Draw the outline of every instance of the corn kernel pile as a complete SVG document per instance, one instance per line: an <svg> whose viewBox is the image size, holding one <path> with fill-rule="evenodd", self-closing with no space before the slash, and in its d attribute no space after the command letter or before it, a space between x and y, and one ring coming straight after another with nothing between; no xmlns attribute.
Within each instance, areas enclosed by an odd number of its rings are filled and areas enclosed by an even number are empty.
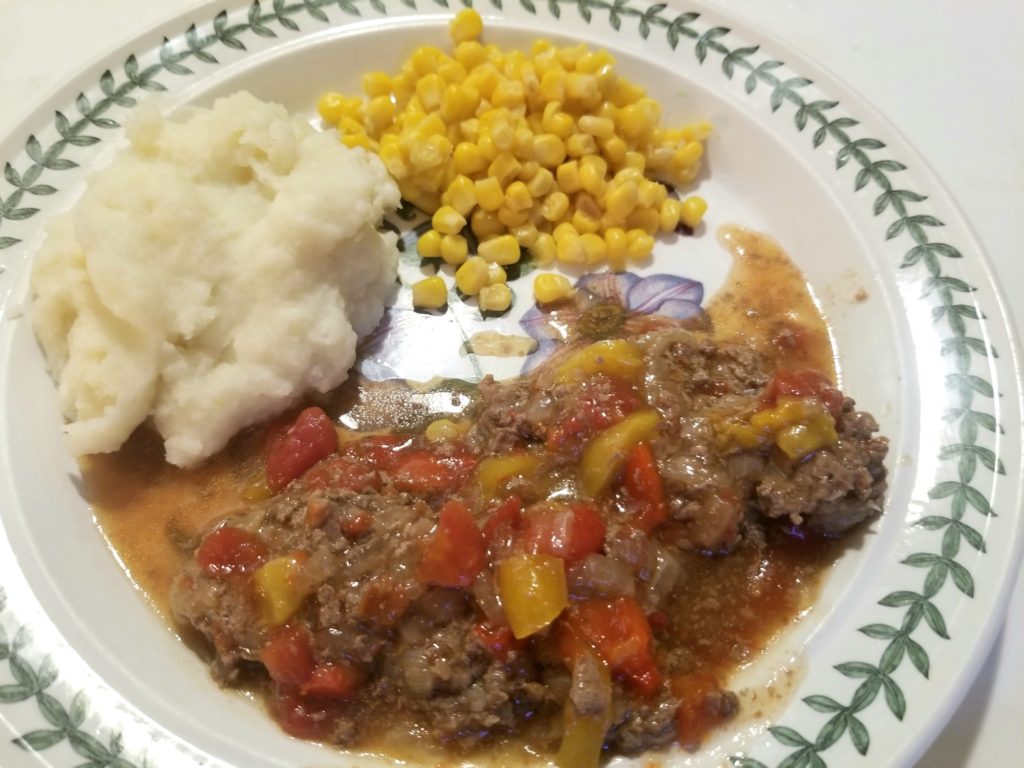
<svg viewBox="0 0 1024 768"><path fill-rule="evenodd" d="M479 43L483 22L477 12L466 8L452 20L453 56L429 45L417 48L396 75L370 71L361 79L365 98L326 93L319 101L320 117L338 128L343 143L376 151L399 186L404 198L432 216L432 228L419 241L419 254L458 266L455 280L461 292L478 296L481 308L504 312L512 298L502 268L517 262L524 247L537 264L607 265L621 271L629 259L642 260L652 253L655 233L673 231L680 222L695 228L703 217L707 204L697 196L680 201L669 196L664 183L679 186L692 182L699 170L709 123L700 122L674 129L660 126L661 106L641 88L616 74L614 58L605 50L592 51L584 44L560 48L545 40L536 40L529 53ZM547 280L534 290L541 303L557 300L570 292L566 282ZM419 307L443 300L438 284L420 285ZM468 225L480 243L477 257L471 257L463 229Z"/></svg>

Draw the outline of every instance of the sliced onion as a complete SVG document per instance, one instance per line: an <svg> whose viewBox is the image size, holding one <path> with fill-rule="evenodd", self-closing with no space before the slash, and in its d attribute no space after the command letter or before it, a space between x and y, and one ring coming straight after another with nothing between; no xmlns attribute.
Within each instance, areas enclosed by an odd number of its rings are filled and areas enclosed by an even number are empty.
<svg viewBox="0 0 1024 768"><path fill-rule="evenodd" d="M576 598L634 596L636 588L633 573L625 563L603 555L591 554L569 569L567 576L570 594Z"/></svg>

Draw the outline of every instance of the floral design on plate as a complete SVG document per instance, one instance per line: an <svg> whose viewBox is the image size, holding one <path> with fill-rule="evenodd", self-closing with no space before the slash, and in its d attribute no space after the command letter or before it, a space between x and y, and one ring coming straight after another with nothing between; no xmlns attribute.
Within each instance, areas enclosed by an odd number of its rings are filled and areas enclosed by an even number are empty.
<svg viewBox="0 0 1024 768"><path fill-rule="evenodd" d="M625 311L652 315L679 320L687 320L700 316L704 290L703 283L688 278L666 274L655 274L643 277L630 272L603 272L587 274L578 279L575 286L578 293L583 294L583 301L576 300L574 306L560 310L560 317L567 313L579 313L581 306L590 303L619 307ZM529 355L523 366L523 373L537 366L565 341L561 322L553 322L549 311L534 306L525 312L519 323L526 332L539 343L537 349Z"/></svg>

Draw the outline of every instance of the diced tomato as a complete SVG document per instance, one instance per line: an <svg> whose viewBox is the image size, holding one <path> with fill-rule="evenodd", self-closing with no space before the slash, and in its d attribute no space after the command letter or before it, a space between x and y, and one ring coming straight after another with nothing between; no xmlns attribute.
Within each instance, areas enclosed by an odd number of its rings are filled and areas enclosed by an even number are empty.
<svg viewBox="0 0 1024 768"><path fill-rule="evenodd" d="M260 651L260 658L271 678L280 685L302 685L310 678L315 666L310 637L308 631L299 627L285 626L273 634Z"/></svg>
<svg viewBox="0 0 1024 768"><path fill-rule="evenodd" d="M233 526L223 526L216 529L204 538L196 553L197 563L206 574L213 576L224 576L235 573L245 573L254 570L268 558L268 546L259 535Z"/></svg>
<svg viewBox="0 0 1024 768"><path fill-rule="evenodd" d="M446 587L468 587L486 564L486 553L487 543L467 507L459 501L449 501L441 509L436 529L431 539L427 542L418 572L419 582Z"/></svg>
<svg viewBox="0 0 1024 768"><path fill-rule="evenodd" d="M634 600L623 597L611 601L589 600L574 604L567 613L565 623L567 636L560 638L560 646L568 661L573 661L582 641L589 643L609 666L613 674L622 678L637 692L645 696L653 694L661 684L662 677L654 662L652 631L644 612Z"/></svg>
<svg viewBox="0 0 1024 768"><path fill-rule="evenodd" d="M377 490L381 489L381 480L378 472L373 468L345 457L337 456L319 462L303 475L303 482L310 489L350 490L355 491Z"/></svg>
<svg viewBox="0 0 1024 768"><path fill-rule="evenodd" d="M638 395L629 383L604 375L594 377L582 386L578 395L571 400L564 418L548 430L545 443L549 451L576 455L592 436L623 419L627 415L638 408L640 403Z"/></svg>
<svg viewBox="0 0 1024 768"><path fill-rule="evenodd" d="M552 555L562 558L569 566L589 555L600 552L603 546L606 530L605 524L597 508L592 504L584 502L573 502L566 504L542 501L523 517L523 531L519 540L520 544L527 553Z"/></svg>
<svg viewBox="0 0 1024 768"><path fill-rule="evenodd" d="M492 552L502 552L510 548L522 523L522 499L516 495L511 495L494 509L484 525L483 534Z"/></svg>
<svg viewBox="0 0 1024 768"><path fill-rule="evenodd" d="M778 369L762 394L762 408L774 407L779 397L789 396L794 397L818 397L827 407L834 419L838 420L842 412L844 397L825 374L811 369L795 370Z"/></svg>
<svg viewBox="0 0 1024 768"><path fill-rule="evenodd" d="M507 662L512 651L521 648L521 643L515 637L510 627L505 626L495 627L487 623L479 623L474 626L472 631L477 640L500 662Z"/></svg>
<svg viewBox="0 0 1024 768"><path fill-rule="evenodd" d="M400 435L374 435L346 443L342 447L340 451L341 455L375 469L389 471L394 465L402 450L408 448L412 442L412 437Z"/></svg>
<svg viewBox="0 0 1024 768"><path fill-rule="evenodd" d="M408 449L397 456L392 472L392 482L398 490L427 495L437 494L454 491L465 482L477 463L476 457L466 451L457 451L449 455L441 455L425 449Z"/></svg>
<svg viewBox="0 0 1024 768"><path fill-rule="evenodd" d="M364 680L364 675L356 666L343 662L320 665L316 666L306 681L301 685L300 692L303 696L307 696L346 701L351 699L356 695Z"/></svg>
<svg viewBox="0 0 1024 768"><path fill-rule="evenodd" d="M366 512L359 509L348 514L344 519L341 526L342 530L346 536L353 539L361 537L370 531L373 525L373 518Z"/></svg>
<svg viewBox="0 0 1024 768"><path fill-rule="evenodd" d="M283 434L277 433L268 441L266 457L267 486L274 492L280 491L293 480L299 477L319 461L337 450L338 438L333 424L325 412L317 407L311 407L302 411L291 426Z"/></svg>
<svg viewBox="0 0 1024 768"><path fill-rule="evenodd" d="M634 524L648 534L668 518L667 506L665 500L663 484L650 444L640 443L632 450L625 466L623 480L635 511L633 517Z"/></svg>
<svg viewBox="0 0 1024 768"><path fill-rule="evenodd" d="M715 706L716 701L721 701L720 697L713 696L722 690L714 674L705 671L674 677L671 683L672 692L680 701L676 714L678 740L683 747L689 750L695 750L713 728L730 717L732 712L720 706Z"/></svg>
<svg viewBox="0 0 1024 768"><path fill-rule="evenodd" d="M279 691L270 701L271 715L286 733L295 737L310 740L326 741L331 738L340 712L339 703L324 698L306 698L289 691Z"/></svg>

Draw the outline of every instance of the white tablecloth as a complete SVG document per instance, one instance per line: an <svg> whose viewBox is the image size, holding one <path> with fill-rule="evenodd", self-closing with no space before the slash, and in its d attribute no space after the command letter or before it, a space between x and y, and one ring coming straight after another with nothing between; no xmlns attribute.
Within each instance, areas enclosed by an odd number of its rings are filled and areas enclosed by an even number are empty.
<svg viewBox="0 0 1024 768"><path fill-rule="evenodd" d="M826 66L867 98L920 150L953 193L980 238L1014 310L1015 299L1024 295L1024 260L1020 255L1020 220L1024 212L1024 4L1018 0L987 0L977 3L946 0L719 0L709 3L764 28ZM7 134L36 103L95 58L168 16L203 4L193 0L0 0L0 135ZM986 768L1024 763L1024 573L1018 578L1007 624L974 685L939 740L918 764L923 768Z"/></svg>

